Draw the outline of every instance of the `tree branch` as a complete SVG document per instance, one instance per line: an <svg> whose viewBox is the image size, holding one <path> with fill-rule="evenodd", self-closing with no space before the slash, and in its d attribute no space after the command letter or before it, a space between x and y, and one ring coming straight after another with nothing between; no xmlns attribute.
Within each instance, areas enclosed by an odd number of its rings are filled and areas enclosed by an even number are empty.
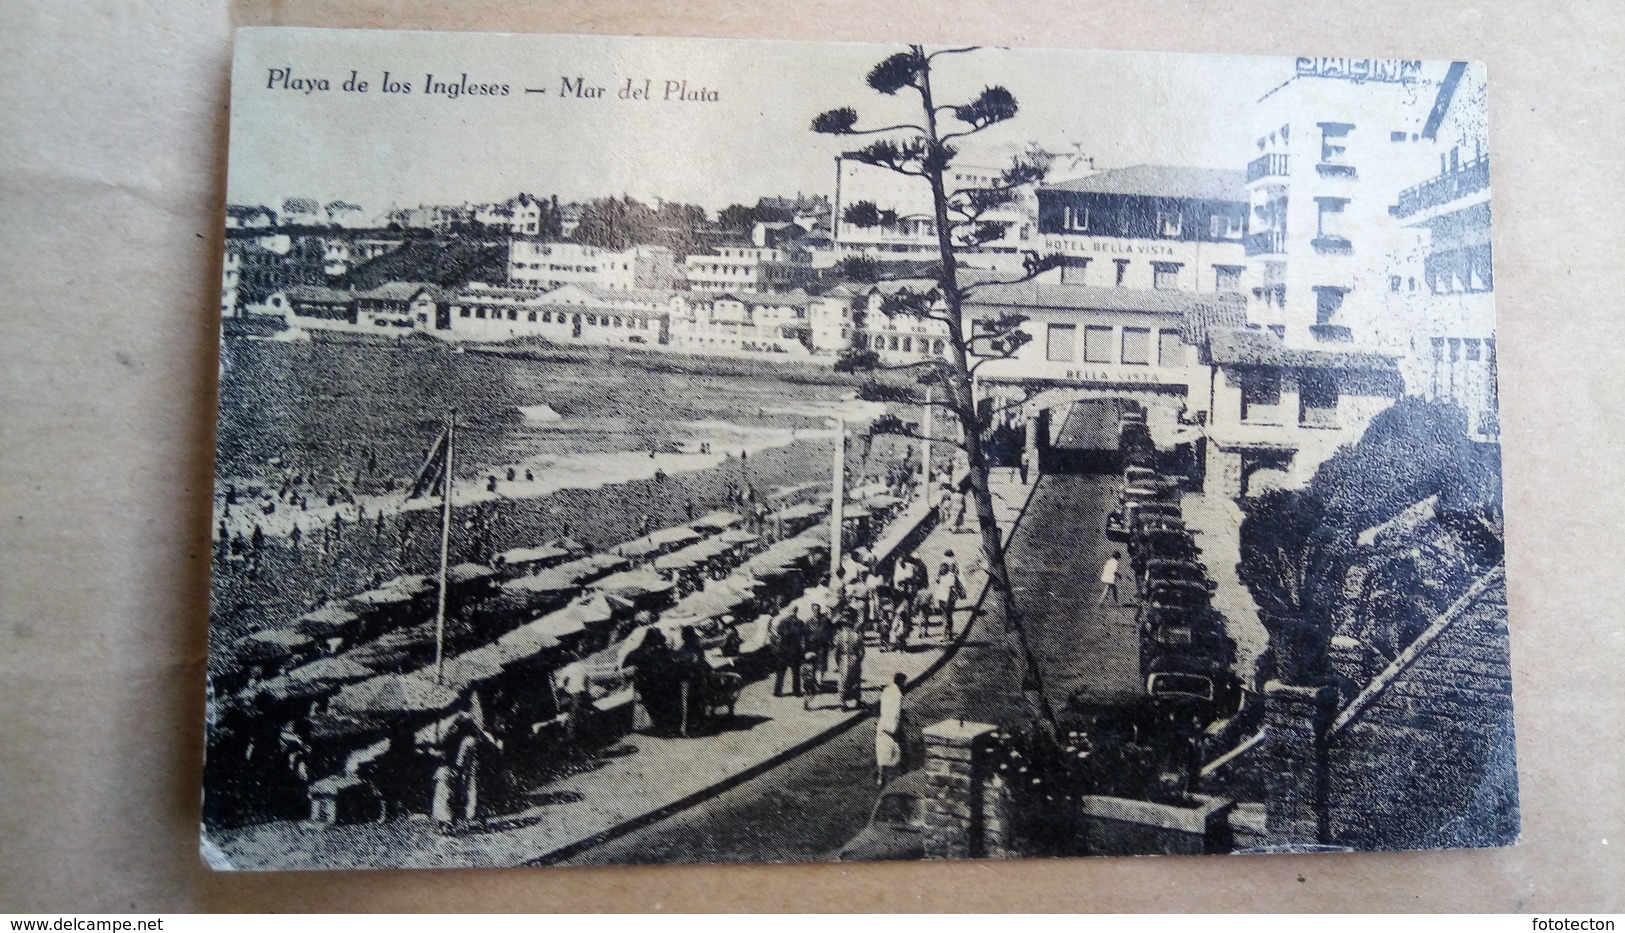
<svg viewBox="0 0 1625 933"><path fill-rule="evenodd" d="M959 54L976 51L981 47L971 46L973 47L958 47L939 50L926 56L928 62L939 56L946 55Z"/></svg>

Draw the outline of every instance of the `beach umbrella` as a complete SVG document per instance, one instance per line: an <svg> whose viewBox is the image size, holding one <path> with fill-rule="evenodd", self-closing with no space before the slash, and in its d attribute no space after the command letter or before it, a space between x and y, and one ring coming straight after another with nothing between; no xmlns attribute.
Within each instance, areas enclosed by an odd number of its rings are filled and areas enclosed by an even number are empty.
<svg viewBox="0 0 1625 933"><path fill-rule="evenodd" d="M434 682L432 678L421 673L380 675L365 681L345 687L329 704L334 712L356 715L385 715L422 712L440 712L459 702L460 695L457 691Z"/></svg>
<svg viewBox="0 0 1625 933"><path fill-rule="evenodd" d="M726 511L713 511L689 523L690 528L702 531L706 530L719 531L734 527L742 523L743 517L737 513Z"/></svg>
<svg viewBox="0 0 1625 933"><path fill-rule="evenodd" d="M298 629L314 637L324 637L336 634L351 626L359 620L358 616L337 603L331 602L299 618L295 624Z"/></svg>
<svg viewBox="0 0 1625 933"><path fill-rule="evenodd" d="M730 545L736 545L753 542L759 539L759 535L740 529L731 529L720 535L717 540Z"/></svg>
<svg viewBox="0 0 1625 933"><path fill-rule="evenodd" d="M640 559L659 552L663 546L655 542L651 538L645 537L626 542L613 549L614 553L633 559Z"/></svg>
<svg viewBox="0 0 1625 933"><path fill-rule="evenodd" d="M755 596L753 584L736 578L731 578L714 584L686 598L667 613L665 621L713 619L725 614L732 614Z"/></svg>
<svg viewBox="0 0 1625 933"><path fill-rule="evenodd" d="M903 499L894 495L883 493L866 497L861 503L868 508L875 510L889 508L903 503Z"/></svg>
<svg viewBox="0 0 1625 933"><path fill-rule="evenodd" d="M870 483L858 487L849 492L848 497L851 500L859 500L887 493L889 488L884 484L880 483Z"/></svg>

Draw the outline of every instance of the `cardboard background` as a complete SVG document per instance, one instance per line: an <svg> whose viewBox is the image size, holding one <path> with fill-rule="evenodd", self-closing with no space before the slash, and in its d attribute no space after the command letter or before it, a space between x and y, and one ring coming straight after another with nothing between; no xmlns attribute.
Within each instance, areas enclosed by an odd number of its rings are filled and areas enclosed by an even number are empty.
<svg viewBox="0 0 1625 933"><path fill-rule="evenodd" d="M1088 910L1625 910L1625 795L1619 784L1625 733L1625 626L1616 596L1622 494L1622 258L1619 55L1625 51L1625 8L1613 2L1418 3L1413 0L1111 0L680 2L304 2L300 0L0 0L0 450L0 910ZM997 863L213 875L196 857L221 218L232 26L251 24L887 40L1249 53L1481 59L1489 64L1514 672L1525 827L1523 844L1502 851Z"/></svg>

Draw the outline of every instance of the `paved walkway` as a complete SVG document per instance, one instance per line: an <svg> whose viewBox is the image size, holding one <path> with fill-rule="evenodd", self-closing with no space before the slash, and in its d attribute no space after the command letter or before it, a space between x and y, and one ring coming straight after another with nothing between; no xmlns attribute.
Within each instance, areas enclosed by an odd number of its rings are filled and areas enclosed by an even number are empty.
<svg viewBox="0 0 1625 933"><path fill-rule="evenodd" d="M245 869L311 869L341 867L480 867L557 860L720 793L850 726L869 714L841 711L833 695L820 696L809 706L802 698L774 697L771 678L748 683L738 702L736 728L694 738L665 738L632 733L605 750L580 770L530 790L526 809L466 825L453 835L440 835L426 819L362 825L331 825L298 821L268 823L220 832L204 843L205 857L218 866ZM963 639L986 585L977 534L938 527L914 551L932 570L948 548L954 550L971 597L956 615L956 639ZM864 668L867 699L872 701L899 670L914 684L936 670L950 654L937 629L908 652L867 651ZM997 515L1007 540L1034 487L1020 485L1013 470L1000 469L991 478Z"/></svg>

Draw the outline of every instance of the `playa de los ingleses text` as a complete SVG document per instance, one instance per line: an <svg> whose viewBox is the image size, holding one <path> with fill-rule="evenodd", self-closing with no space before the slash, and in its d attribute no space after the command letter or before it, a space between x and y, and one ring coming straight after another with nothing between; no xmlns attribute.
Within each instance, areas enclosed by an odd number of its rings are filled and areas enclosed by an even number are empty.
<svg viewBox="0 0 1625 933"><path fill-rule="evenodd" d="M409 76L387 70L368 78L355 69L340 78L303 73L290 66L266 68L265 90L307 94L335 92L357 94L429 95L451 99L524 95L549 95L571 100L611 100L665 103L720 103L720 91L683 78L624 77L605 83L578 75L557 77L556 82L532 84L490 81L462 72L454 76L429 72Z"/></svg>

